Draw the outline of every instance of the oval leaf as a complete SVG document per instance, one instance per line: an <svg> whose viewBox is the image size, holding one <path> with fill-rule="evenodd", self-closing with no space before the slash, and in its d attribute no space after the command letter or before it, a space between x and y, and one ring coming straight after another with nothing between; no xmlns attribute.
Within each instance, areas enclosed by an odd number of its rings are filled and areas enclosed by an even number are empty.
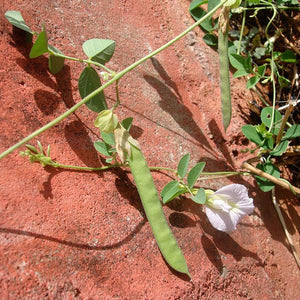
<svg viewBox="0 0 300 300"><path fill-rule="evenodd" d="M256 145L260 146L264 139L263 138L257 131L255 127L256 126L250 125L246 125L242 126L242 131L245 136L251 141L255 143Z"/></svg>
<svg viewBox="0 0 300 300"><path fill-rule="evenodd" d="M132 117L127 117L129 118L124 119L121 123L124 128L129 132L132 125L133 119Z"/></svg>
<svg viewBox="0 0 300 300"><path fill-rule="evenodd" d="M203 40L207 45L212 46L217 46L218 43L218 39L216 35L212 33L208 33L203 36Z"/></svg>
<svg viewBox="0 0 300 300"><path fill-rule="evenodd" d="M280 172L278 168L271 163L267 163L263 165L261 164L257 164L257 168L277 178L280 178ZM255 179L256 179L258 185L262 191L267 192L271 190L275 185L274 183L260 176L255 175Z"/></svg>
<svg viewBox="0 0 300 300"><path fill-rule="evenodd" d="M169 190L170 190L176 186L180 185L179 184L179 182L175 180L168 182L163 188L161 192L161 197L164 198L165 194L169 192Z"/></svg>
<svg viewBox="0 0 300 300"><path fill-rule="evenodd" d="M48 52L48 40L46 30L45 32L45 28L38 36L34 44L33 45L29 55L30 58L35 58L44 54Z"/></svg>
<svg viewBox="0 0 300 300"><path fill-rule="evenodd" d="M192 188L194 185L199 176L204 168L206 163L204 162L199 162L201 163L197 163L191 170L188 175L187 180L189 188Z"/></svg>
<svg viewBox="0 0 300 300"><path fill-rule="evenodd" d="M287 131L283 138L281 139L284 140L289 140L300 136L300 125L298 124L294 124L296 125L291 126Z"/></svg>
<svg viewBox="0 0 300 300"><path fill-rule="evenodd" d="M112 148L109 145L104 142L100 141L96 141L95 143L94 141L94 146L97 151L102 154L106 156L111 156L111 153L108 151Z"/></svg>
<svg viewBox="0 0 300 300"><path fill-rule="evenodd" d="M254 76L250 78L249 78L247 82L247 89L249 89L253 87L259 82L260 78L258 76Z"/></svg>
<svg viewBox="0 0 300 300"><path fill-rule="evenodd" d="M91 67L86 67L82 72L80 76L78 84L79 86L79 91L82 98L84 98L97 89L101 86L101 81L99 76L97 72ZM103 91L102 91L96 95L86 103L86 104L90 110L100 113L103 110L107 109L107 105Z"/></svg>
<svg viewBox="0 0 300 300"><path fill-rule="evenodd" d="M272 107L266 107L262 109L261 114L261 119L264 124L269 128L271 126L272 112ZM282 117L282 116L278 110L275 110L274 115L273 128L271 132L276 135L278 134L281 125Z"/></svg>
<svg viewBox="0 0 300 300"><path fill-rule="evenodd" d="M65 58L53 55L54 54L50 54L49 59L49 68L51 72L51 73L55 74L59 72L63 68L64 64ZM52 52L60 54L63 54L60 50L55 47L51 45L48 45L48 49L51 53Z"/></svg>
<svg viewBox="0 0 300 300"><path fill-rule="evenodd" d="M192 200L198 204L204 204L206 201L206 197L205 190L202 188L201 188L197 191L196 195L191 197Z"/></svg>
<svg viewBox="0 0 300 300"><path fill-rule="evenodd" d="M33 32L28 26L25 22L20 12L19 11L15 11L11 10L13 11L7 11L5 14L6 19L14 26L31 34L33 34Z"/></svg>
<svg viewBox="0 0 300 300"><path fill-rule="evenodd" d="M87 41L82 45L84 53L93 61L97 62L101 64L104 64L110 60L114 52L115 48L115 42L111 40L103 39L91 39Z"/></svg>
<svg viewBox="0 0 300 300"><path fill-rule="evenodd" d="M180 178L184 178L187 172L187 170L190 158L190 154L187 154L183 156L180 160L177 168L177 172Z"/></svg>
<svg viewBox="0 0 300 300"><path fill-rule="evenodd" d="M277 145L274 150L270 152L271 155L276 156L280 156L286 151L289 141L287 140L285 141L284 141Z"/></svg>
<svg viewBox="0 0 300 300"><path fill-rule="evenodd" d="M175 182L178 184L169 184L171 185L167 187L167 191L164 192L164 196L162 197L163 199L163 203L165 204L172 200L180 195L181 195L187 192L186 188L180 186L178 182Z"/></svg>
<svg viewBox="0 0 300 300"><path fill-rule="evenodd" d="M113 145L117 144L115 142L114 134L112 133L106 133L102 131L100 131L101 136L105 143L107 143L109 145Z"/></svg>

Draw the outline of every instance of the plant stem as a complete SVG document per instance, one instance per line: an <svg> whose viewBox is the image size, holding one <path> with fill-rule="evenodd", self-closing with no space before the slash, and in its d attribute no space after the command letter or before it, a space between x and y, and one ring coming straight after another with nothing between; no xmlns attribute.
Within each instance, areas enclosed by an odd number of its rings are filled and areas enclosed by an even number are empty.
<svg viewBox="0 0 300 300"><path fill-rule="evenodd" d="M101 167L85 167L69 165L57 164L49 165L55 168L71 169L75 170L86 171L103 171L109 169L118 167L122 167L123 166L119 164L115 164Z"/></svg>
<svg viewBox="0 0 300 300"><path fill-rule="evenodd" d="M111 70L104 65L94 61L71 57L66 55L51 51L49 51L50 54L54 56L64 58L70 60L81 62L84 62L88 64L94 64L94 65L104 69L111 74L115 72Z"/></svg>
<svg viewBox="0 0 300 300"><path fill-rule="evenodd" d="M243 11L243 15L242 22L240 32L239 41L237 50L237 54L240 55L241 48L241 44L243 36L245 26L246 16L246 10ZM245 1L245 5L247 5L247 1Z"/></svg>
<svg viewBox="0 0 300 300"><path fill-rule="evenodd" d="M291 249L294 257L299 269L300 269L300 259L297 252L293 242L292 238L287 229L286 224L277 201L276 202L275 189L274 187L272 190L272 201L276 212L278 216L282 226L287 239Z"/></svg>
<svg viewBox="0 0 300 300"><path fill-rule="evenodd" d="M247 162L245 162L242 164L242 168L244 168L248 170L252 173L259 176L263 177L282 187L298 194L299 196L300 194L300 189L294 186L282 179L277 178L253 166Z"/></svg>
<svg viewBox="0 0 300 300"><path fill-rule="evenodd" d="M64 113L52 121L35 131L31 134L5 151L0 154L0 160L6 156L38 135L51 128L74 112L80 107L87 102L96 95L109 86L113 83L117 81L121 78L127 73L135 68L147 60L164 50L183 37L188 33L195 28L201 23L215 13L227 0L223 0L210 11L191 26L185 30L180 34L167 43L151 53L124 69L118 73L110 80L94 91L88 95Z"/></svg>
<svg viewBox="0 0 300 300"><path fill-rule="evenodd" d="M177 170L170 168L163 167L149 166L149 169L154 171L158 170L167 171L174 173L177 173Z"/></svg>
<svg viewBox="0 0 300 300"><path fill-rule="evenodd" d="M274 75L274 68L276 68L274 60L273 52L273 48L272 50L271 55L271 63L270 61L271 73L270 78L271 78L273 94L272 101L272 113L271 120L268 132L271 132L272 128L273 129L275 113L276 95L276 87Z"/></svg>
<svg viewBox="0 0 300 300"><path fill-rule="evenodd" d="M281 139L283 134L284 128L285 130L286 123L288 119L294 108L293 104L291 103L290 103L286 111L280 127L276 140L276 145L280 143L281 141Z"/></svg>

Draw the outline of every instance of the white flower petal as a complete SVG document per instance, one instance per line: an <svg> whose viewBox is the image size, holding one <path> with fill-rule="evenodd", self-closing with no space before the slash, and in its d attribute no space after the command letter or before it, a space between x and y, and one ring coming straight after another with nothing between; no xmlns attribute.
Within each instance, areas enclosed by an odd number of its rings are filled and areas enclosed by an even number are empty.
<svg viewBox="0 0 300 300"><path fill-rule="evenodd" d="M248 192L247 188L243 185L239 184L231 184L221 188L214 193L214 195L223 195L235 200L234 202L240 201L240 200L244 199L248 199Z"/></svg>
<svg viewBox="0 0 300 300"><path fill-rule="evenodd" d="M237 222L234 222L231 218L230 214L225 212L221 210L213 210L208 207L206 207L206 214L212 226L218 230L226 232L230 232L236 229L236 226Z"/></svg>
<svg viewBox="0 0 300 300"><path fill-rule="evenodd" d="M214 227L219 230L227 232L230 232L236 229L236 226L242 217L253 212L254 208L253 199L249 198L247 189L245 186L238 184L231 184L223 187L214 193L207 196L208 198L206 206L206 214L209 220Z"/></svg>

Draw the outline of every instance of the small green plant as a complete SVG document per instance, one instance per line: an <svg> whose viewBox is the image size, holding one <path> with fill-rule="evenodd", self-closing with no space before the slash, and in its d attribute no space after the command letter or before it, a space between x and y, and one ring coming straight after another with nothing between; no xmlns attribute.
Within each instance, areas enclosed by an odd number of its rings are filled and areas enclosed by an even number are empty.
<svg viewBox="0 0 300 300"><path fill-rule="evenodd" d="M243 134L251 141L257 145L255 148L247 151L254 153L258 150L257 156L261 158L261 161L255 166L259 169L277 178L280 178L280 170L274 165L275 158L281 156L286 150L290 141L295 138L300 136L300 125L294 124L286 130L285 127L284 119L278 110L275 110L274 118L272 118L273 112L273 107L266 107L261 112L261 124L257 125L243 125L242 130ZM275 184L266 179L259 176L255 176L257 182L261 189L266 192L271 190L275 185Z"/></svg>
<svg viewBox="0 0 300 300"><path fill-rule="evenodd" d="M175 239L163 213L161 202L150 171L155 170L162 170L171 172L173 180L166 185L160 193L164 204L181 195L186 194L195 202L205 206L208 218L213 226L219 230L229 232L236 229L236 225L243 216L252 212L254 208L253 199L248 197L247 189L243 186L235 184L224 187L215 192L198 187L196 183L209 177L213 177L237 175L251 175L251 172L204 172L205 162L199 162L189 170L190 154L184 155L180 160L176 170L163 167L148 167L138 142L131 137L130 130L133 120L130 116L120 122L116 112L120 103L118 83L123 76L147 60L171 45L197 26L200 25L208 32L205 36L206 41L212 45L218 44L220 63L221 93L221 104L225 131L230 124L231 116L230 83L229 78L229 61L237 70L234 77L253 75L249 80L248 88L254 88L258 81L270 81L274 84L274 78L281 78L278 71L283 63L293 61L294 57L290 52L276 53L271 49L272 56L265 65L254 67L250 55L240 55L240 50L232 54L232 44L228 44L229 22L231 11L240 6L241 0L209 0L207 13L198 7L205 2L193 1L190 10L197 22L172 40L118 73L104 66L112 58L115 48L115 41L103 39L91 39L83 43L82 48L87 58L77 58L68 56L48 42L47 32L44 25L41 32L33 32L25 22L19 11L7 11L5 15L9 22L26 33L30 40L35 40L29 55L32 58L47 54L49 59L49 69L53 74L61 71L67 59L84 63L85 66L79 78L78 87L82 100L63 114L0 154L0 159L25 144L27 149L20 154L28 157L31 162L39 162L43 167L50 166L56 168L67 168L90 171L101 171L116 167L129 168L133 176L146 214L159 248L167 263L175 270L190 276L184 256ZM106 157L107 166L95 168L72 166L61 164L50 157L50 145L45 152L39 141L37 148L27 143L32 139L64 119L84 104L96 114L94 125L100 130L101 140L93 142L95 149L102 155ZM241 129L248 139L257 145L256 149L248 150L254 153L258 150L257 156L264 159L257 167L275 178L279 178L281 174L273 162L273 158L282 154L287 147L290 140L300 136L300 125L292 125L286 130L287 121L273 106L264 109L261 114L261 125L246 125ZM103 89L115 83L116 102L112 107L108 107ZM256 175L256 179L260 187L265 191L272 189L275 185L267 178ZM213 14L221 7L221 12L218 19L212 19ZM267 68L271 68L271 76L265 76ZM213 31L218 27L218 38L216 39ZM266 6L269 1L262 1ZM99 75L96 67L101 69ZM290 1L281 1L285 4Z"/></svg>

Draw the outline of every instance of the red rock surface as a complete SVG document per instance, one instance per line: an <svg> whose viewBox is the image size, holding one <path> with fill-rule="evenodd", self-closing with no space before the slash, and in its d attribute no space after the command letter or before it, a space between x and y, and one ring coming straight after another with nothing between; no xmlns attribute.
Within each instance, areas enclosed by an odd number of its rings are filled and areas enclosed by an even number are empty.
<svg viewBox="0 0 300 300"><path fill-rule="evenodd" d="M206 181L203 186L215 189L232 182L244 183L255 201L255 214L243 219L237 230L230 235L217 231L210 225L201 209L188 200L177 200L164 207L165 214L184 253L192 276L192 282L169 269L161 256L144 213L131 176L126 170L115 170L99 173L44 169L39 165L30 163L16 152L1 160L0 213L0 299L300 299L299 270L296 265L271 202L270 193L261 193L251 179L237 177ZM52 120L80 100L77 84L83 64L68 61L62 72L54 76L48 70L46 58L28 59L30 47L25 45L21 35L13 33L12 27L3 16L6 10L20 10L30 28L39 31L44 21L52 44L70 56L85 57L80 45L89 38L108 38L116 41L116 50L109 67L117 71L121 70L171 39L193 23L188 12L189 1L181 0L166 1L150 0L129 1L123 0L79 1L15 1L3 0L0 4L0 41L1 152L46 123ZM247 105L252 96L245 89L245 81L233 81L233 120L226 135L221 128L217 53L202 43L200 30L196 30L150 61L146 62L124 77L120 83L121 106L117 113L123 118L130 116L134 117L133 136L137 138L150 165L159 165L175 168L180 157L187 152L191 153L193 163L204 160L207 164L207 172L237 169L246 157L239 153L244 141L240 131ZM74 114L38 137L43 145L51 144L53 158L62 163L95 167L103 164L103 160L93 148L93 142L100 137L92 124L96 115L83 106ZM299 251L300 210L298 202L287 192L278 189L278 195L289 230ZM159 173L152 173L157 187L160 191L169 178ZM113 87L105 91L111 105L116 97Z"/></svg>

